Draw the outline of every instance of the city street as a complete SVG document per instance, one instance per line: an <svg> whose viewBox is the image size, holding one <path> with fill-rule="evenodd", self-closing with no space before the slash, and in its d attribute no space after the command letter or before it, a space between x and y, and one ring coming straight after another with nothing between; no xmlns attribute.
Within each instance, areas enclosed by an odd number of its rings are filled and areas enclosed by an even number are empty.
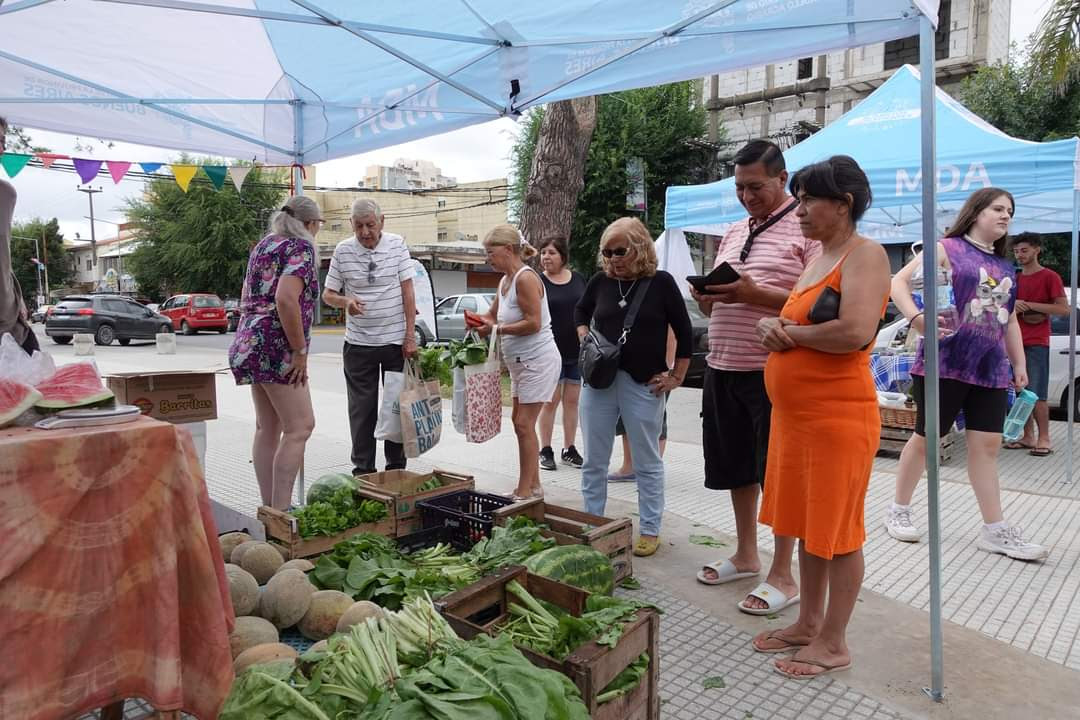
<svg viewBox="0 0 1080 720"><path fill-rule="evenodd" d="M941 471L945 637L946 703L931 704L921 690L929 681L928 573L926 543L900 544L887 537L879 521L892 496L896 458L878 458L867 498L866 575L848 638L856 660L852 671L807 683L788 682L771 672L771 657L748 650L752 634L791 623L798 606L762 619L737 613L734 606L755 584L753 579L706 589L693 579L701 564L732 553L735 527L727 494L703 489L700 438L700 390L678 389L670 398L663 547L655 558L635 559L634 570L643 587L639 595L664 606L662 680L665 718L680 720L769 718L975 718L1080 718L1080 485L1065 477L1064 423L1053 424L1058 452L1048 459L1003 451L1000 464L1005 513L1033 539L1051 547L1046 563L1020 563L975 549L978 512L966 478L963 441ZM206 480L212 499L251 518L259 502L249 456L254 423L249 392L224 372L217 377L218 419L207 422ZM340 329L317 330L310 366L316 429L307 446L305 480L350 468L347 410L339 349L342 341ZM506 408L501 434L481 447L469 444L445 421L440 444L409 465L420 472L437 467L475 475L479 489L509 493L516 481L516 445ZM176 355L158 355L154 344L96 347L92 358L103 372L215 367L224 370L230 335L178 336ZM580 507L580 471L562 466L541 476L550 501ZM636 487L632 484L610 485L607 516L636 518ZM42 335L42 345L62 364L76 360L72 346L57 346ZM704 691L700 679L720 675L727 679L725 691ZM925 521L926 483L921 483L914 501L920 524ZM759 541L765 565L773 543L767 527L759 526ZM719 549L688 542L691 535L712 536Z"/></svg>

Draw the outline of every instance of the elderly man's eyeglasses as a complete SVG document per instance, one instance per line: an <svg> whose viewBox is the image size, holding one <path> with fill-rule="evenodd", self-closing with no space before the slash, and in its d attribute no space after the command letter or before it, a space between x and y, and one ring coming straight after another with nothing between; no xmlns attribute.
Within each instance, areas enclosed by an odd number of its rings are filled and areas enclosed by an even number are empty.
<svg viewBox="0 0 1080 720"><path fill-rule="evenodd" d="M375 281L375 275L376 265L374 260L369 260L368 269L368 280L369 284L373 284Z"/></svg>
<svg viewBox="0 0 1080 720"><path fill-rule="evenodd" d="M605 248L601 250L602 257L609 259L613 257L623 257L627 255L630 249L626 247L621 247L617 248Z"/></svg>

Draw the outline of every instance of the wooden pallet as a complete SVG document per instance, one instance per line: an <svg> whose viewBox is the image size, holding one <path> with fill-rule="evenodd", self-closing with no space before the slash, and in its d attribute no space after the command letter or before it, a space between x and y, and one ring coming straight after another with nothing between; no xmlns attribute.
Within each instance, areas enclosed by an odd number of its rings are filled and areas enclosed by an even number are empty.
<svg viewBox="0 0 1080 720"><path fill-rule="evenodd" d="M562 662L524 647L518 648L534 665L563 673L577 686L593 720L659 720L659 615L652 609L642 609L629 622L616 646L612 648L590 642L578 648ZM583 614L588 593L583 590L530 573L522 566L511 566L436 601L436 605L458 635L467 640L483 633L497 635L497 628L509 617L507 583L516 579L532 596L553 604L575 616ZM597 703L597 697L608 684L644 652L648 652L650 659L648 671L637 688L627 695L602 705Z"/></svg>
<svg viewBox="0 0 1080 720"><path fill-rule="evenodd" d="M361 533L371 533L390 537L394 537L396 532L395 499L389 495L366 490L357 490L357 497L362 500L368 499L380 501L386 505L388 514L383 520L373 523L362 524L331 536L317 536L303 539L299 534L297 520L290 514L268 506L263 506L258 509L257 516L264 526L267 540L279 548L286 557L291 559L311 557L330 551L338 543Z"/></svg>
<svg viewBox="0 0 1080 720"><path fill-rule="evenodd" d="M391 495L395 500L397 524L395 534L399 537L413 533L422 529L421 517L416 502L456 491L475 489L475 477L438 469L432 472L423 474L402 470L394 470L357 476L356 480L361 487L371 489L380 493ZM423 491L416 490L433 477L438 477L442 484L439 488Z"/></svg>
<svg viewBox="0 0 1080 720"><path fill-rule="evenodd" d="M541 498L531 498L494 511L496 525L504 525L511 517L523 515L538 523L546 524L549 529L542 532L545 536L554 538L559 545L584 544L608 556L614 570L616 586L625 578L632 576L632 551L633 535L632 522L626 518L615 520L586 513L575 509L549 504Z"/></svg>
<svg viewBox="0 0 1080 720"><path fill-rule="evenodd" d="M889 453L899 453L915 431L909 428L893 427L882 425L878 454ZM942 463L948 462L952 456L956 442L957 432L951 432L941 439L940 450L940 459Z"/></svg>

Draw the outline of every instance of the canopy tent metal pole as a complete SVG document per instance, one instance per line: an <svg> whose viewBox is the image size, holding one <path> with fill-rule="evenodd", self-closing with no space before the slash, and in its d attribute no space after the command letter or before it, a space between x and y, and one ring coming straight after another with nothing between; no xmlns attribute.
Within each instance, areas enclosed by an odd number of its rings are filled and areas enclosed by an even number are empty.
<svg viewBox="0 0 1080 720"><path fill-rule="evenodd" d="M935 99L935 32L930 17L921 17L920 31L922 207L923 235L923 267L925 340L924 345L925 377L924 405L928 499L930 593L931 686L923 689L935 702L942 702L944 684L942 618L940 497L939 492L939 459L940 439L937 280L936 184Z"/></svg>
<svg viewBox="0 0 1080 720"><path fill-rule="evenodd" d="M1074 429L1076 402L1076 381L1077 300L1078 248L1080 244L1080 189L1073 189L1073 219L1071 240L1070 295L1068 376L1069 380L1067 391L1067 441L1068 445L1066 482L1072 482L1074 475Z"/></svg>

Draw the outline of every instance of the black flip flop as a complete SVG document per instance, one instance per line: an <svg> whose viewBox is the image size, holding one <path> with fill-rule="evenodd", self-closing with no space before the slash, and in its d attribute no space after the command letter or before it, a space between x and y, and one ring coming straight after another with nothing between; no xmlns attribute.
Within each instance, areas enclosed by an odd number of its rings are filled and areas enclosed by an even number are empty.
<svg viewBox="0 0 1080 720"><path fill-rule="evenodd" d="M1053 453L1053 449L1049 448L1034 448L1029 451L1029 455L1037 457L1047 457Z"/></svg>

